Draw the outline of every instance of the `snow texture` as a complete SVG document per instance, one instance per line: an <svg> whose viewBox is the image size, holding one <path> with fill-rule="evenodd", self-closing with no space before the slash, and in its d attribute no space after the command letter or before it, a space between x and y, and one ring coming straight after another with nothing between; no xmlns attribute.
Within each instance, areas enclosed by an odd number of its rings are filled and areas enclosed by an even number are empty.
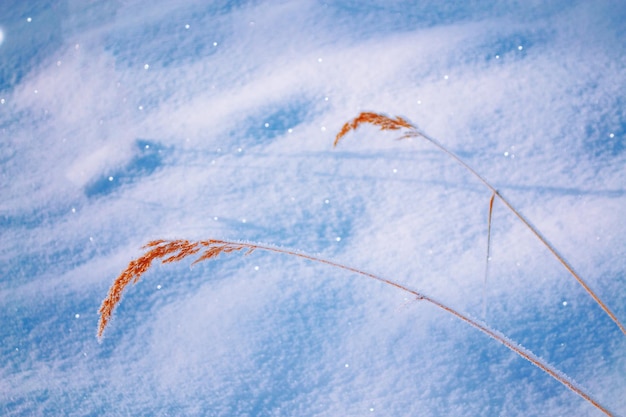
<svg viewBox="0 0 626 417"><path fill-rule="evenodd" d="M323 1L2 0L0 10L0 414L7 416L174 416L600 416L598 410L507 348L448 314L380 282L302 259L259 251L246 256L235 253L191 266L191 261L154 266L137 285L128 288L101 343L96 338L99 306L112 282L148 241L160 238L244 240L275 245L326 258L395 280L481 320L558 368L616 414L626 415L626 337L528 230L497 200L494 205L489 276L484 290L489 190L443 153L419 138L397 141L398 134L365 127L347 135L335 150L331 145L342 124L366 110L404 116L451 149L484 176L528 218L573 265L622 322L626 320L626 10L622 1Z"/></svg>

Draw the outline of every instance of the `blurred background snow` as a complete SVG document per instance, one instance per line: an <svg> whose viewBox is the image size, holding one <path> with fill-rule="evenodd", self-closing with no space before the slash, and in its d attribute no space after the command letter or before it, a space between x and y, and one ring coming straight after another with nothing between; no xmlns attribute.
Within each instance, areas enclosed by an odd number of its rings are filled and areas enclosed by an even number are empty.
<svg viewBox="0 0 626 417"><path fill-rule="evenodd" d="M487 286L483 292L489 191L447 157L419 139L396 141L397 135L362 127L333 150L332 141L344 122L367 110L407 117L474 166L546 235L624 322L626 316L626 8L621 0L579 1L180 1L2 0L0 10L0 413L9 416L52 415L82 416L171 415L205 416L411 416L595 416L601 413L553 379L496 342L441 311L375 281L311 262L258 251L246 257L234 254L190 267L191 261L155 267L126 293L101 344L96 340L97 311L111 283L149 240L160 238L237 239L278 245L334 260L401 282L486 322L565 372L616 413L626 415L626 338L544 247L497 200L494 209L491 264Z"/></svg>

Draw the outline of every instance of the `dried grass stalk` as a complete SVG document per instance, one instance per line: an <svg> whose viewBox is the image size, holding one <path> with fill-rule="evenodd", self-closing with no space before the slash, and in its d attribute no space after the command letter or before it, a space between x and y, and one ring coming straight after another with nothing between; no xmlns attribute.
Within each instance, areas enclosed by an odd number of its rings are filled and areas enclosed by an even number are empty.
<svg viewBox="0 0 626 417"><path fill-rule="evenodd" d="M334 144L336 146L342 137L350 131L357 129L360 125L368 123L379 127L383 130L396 130L404 128L407 130L401 138L412 137L422 137L463 166L469 172L478 179L529 229L554 256L583 288L588 294L605 312L618 327L626 336L626 328L616 316L573 267L539 231L531 222L527 219L506 199L502 196L500 192L468 164L438 141L421 131L414 125L405 119L398 117L394 119L383 114L368 112L363 112L350 122L347 122L336 137ZM493 202L490 202L490 212L492 207Z"/></svg>
<svg viewBox="0 0 626 417"><path fill-rule="evenodd" d="M229 253L244 250L246 255L255 250L263 250L305 259L355 273L391 286L408 293L416 300L422 300L454 316L495 340L542 370L569 389L590 403L599 410L609 416L614 415L577 384L554 367L535 355L527 349L517 344L478 320L474 319L443 303L420 292L411 289L399 283L370 273L362 270L325 259L286 249L265 245L243 242L236 242L214 239L195 242L190 242L186 240L174 240L170 241L160 240L150 242L144 248L149 249L144 255L130 262L126 270L122 272L114 282L100 309L101 317L98 330L98 337L101 338L113 310L121 298L121 294L130 282L137 283L142 274L147 270L155 259L162 259L162 263L169 263L178 261L204 250L194 263L215 258L222 253Z"/></svg>

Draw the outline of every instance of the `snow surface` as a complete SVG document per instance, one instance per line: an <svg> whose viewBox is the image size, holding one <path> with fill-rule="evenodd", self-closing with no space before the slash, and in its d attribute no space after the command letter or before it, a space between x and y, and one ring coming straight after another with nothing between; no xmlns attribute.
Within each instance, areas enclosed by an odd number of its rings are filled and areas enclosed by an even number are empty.
<svg viewBox="0 0 626 417"><path fill-rule="evenodd" d="M362 128L333 149L332 141L344 122L367 110L407 117L462 157L500 190L554 244L618 316L626 323L626 12L622 1L305 1L2 1L0 8L0 196L0 414L10 416L51 415L84 416L170 415L205 416L598 416L598 410L513 352L457 319L390 286L331 267L273 253L233 254L192 266L190 261L154 267L125 294L101 343L96 339L97 311L111 283L148 241L159 238L232 239L279 245L363 269L428 294L473 317L484 318L487 324L557 367L617 414L626 415L626 337L539 242L501 203L495 202L489 279L483 293L489 191L448 157L421 139L396 141L397 134Z"/></svg>

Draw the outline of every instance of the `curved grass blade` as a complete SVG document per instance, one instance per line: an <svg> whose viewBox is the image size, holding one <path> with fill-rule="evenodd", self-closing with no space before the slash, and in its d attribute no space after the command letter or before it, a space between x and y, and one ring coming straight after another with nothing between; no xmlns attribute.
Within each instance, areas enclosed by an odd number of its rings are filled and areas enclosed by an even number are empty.
<svg viewBox="0 0 626 417"><path fill-rule="evenodd" d="M454 316L490 337L539 368L570 390L584 399L608 416L613 416L613 414L573 381L554 367L535 355L530 351L512 341L505 336L482 323L437 300L417 291L411 289L399 283L362 270L325 259L290 250L267 245L252 243L210 239L196 242L190 242L186 240L162 240L150 242L143 248L150 248L144 255L130 262L126 270L121 273L114 282L100 309L101 318L98 329L98 338L101 338L114 308L120 301L122 293L130 282L137 283L142 275L150 266L154 260L162 259L162 263L176 262L204 250L194 263L215 258L221 254L244 250L248 254L255 250L262 250L301 258L358 274L396 288L408 293L417 300L422 300Z"/></svg>
<svg viewBox="0 0 626 417"><path fill-rule="evenodd" d="M345 135L352 130L356 130L360 125L368 123L378 126L383 130L398 130L404 128L408 131L400 138L421 137L429 142L453 159L484 184L541 242L564 267L611 319L626 336L626 328L609 308L576 271L573 267L541 233L531 222L527 219L506 199L502 196L500 192L476 171L459 157L439 142L418 129L415 125L400 117L392 118L383 114L368 112L363 112L350 122L346 123L341 130L336 136L334 146L336 146Z"/></svg>

